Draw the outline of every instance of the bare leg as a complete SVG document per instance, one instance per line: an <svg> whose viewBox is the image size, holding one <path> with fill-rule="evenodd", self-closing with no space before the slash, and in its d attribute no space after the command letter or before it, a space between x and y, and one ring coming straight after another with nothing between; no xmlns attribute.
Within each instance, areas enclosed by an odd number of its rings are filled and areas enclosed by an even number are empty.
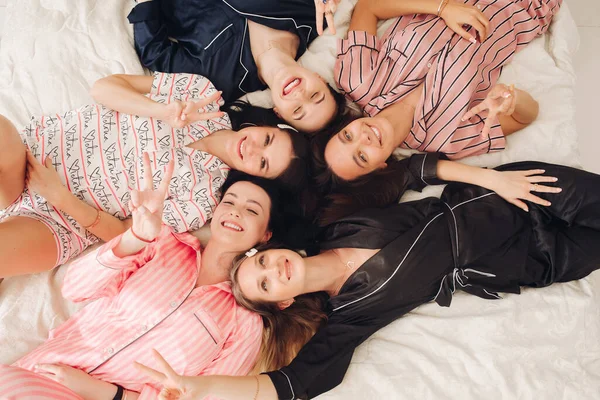
<svg viewBox="0 0 600 400"><path fill-rule="evenodd" d="M0 114L0 210L4 209L14 201L22 193L24 186L26 167L26 147L22 142L16 129L10 121Z"/></svg>
<svg viewBox="0 0 600 400"><path fill-rule="evenodd" d="M54 267L57 261L58 249L53 235L49 228L41 222L29 217L11 217L0 223L0 253L2 260L0 263L0 278L46 271Z"/></svg>

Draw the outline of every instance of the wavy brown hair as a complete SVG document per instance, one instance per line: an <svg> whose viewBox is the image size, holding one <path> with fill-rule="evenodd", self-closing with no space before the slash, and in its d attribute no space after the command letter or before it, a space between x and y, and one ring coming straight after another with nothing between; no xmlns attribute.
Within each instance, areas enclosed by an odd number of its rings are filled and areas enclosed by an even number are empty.
<svg viewBox="0 0 600 400"><path fill-rule="evenodd" d="M240 288L238 281L238 272L241 265L248 257L244 254L240 254L234 261L230 276L233 294L238 304L262 316L264 326L260 356L254 369L255 373L277 370L289 364L295 357L300 350L326 321L327 317L324 307L328 297L324 292L311 293L297 296L289 307L281 310L276 302L267 302L253 301L246 298ZM279 244L268 243L257 247L258 252L276 248L283 248Z"/></svg>

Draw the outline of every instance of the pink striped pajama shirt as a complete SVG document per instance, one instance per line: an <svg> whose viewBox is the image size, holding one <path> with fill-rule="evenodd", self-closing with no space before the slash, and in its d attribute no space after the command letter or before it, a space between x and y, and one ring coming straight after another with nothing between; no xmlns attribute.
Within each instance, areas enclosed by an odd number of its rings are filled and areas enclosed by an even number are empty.
<svg viewBox="0 0 600 400"><path fill-rule="evenodd" d="M219 198L219 190L230 168L215 156L186 146L219 130L231 128L229 117L225 116L205 121L199 121L181 129L174 129L164 121L120 113L97 104L90 104L68 112L34 119L21 133L21 138L36 158L41 161L49 156L64 185L81 200L120 219L130 217L128 205L131 188L139 189L144 183L143 153L149 153L156 181L160 181L169 160L175 159L175 169L169 188L169 197L165 204L163 217L164 223L181 232L198 229L210 218ZM16 201L0 214L0 220L10 216L26 216L41 221L53 232L58 248L57 266L74 257L97 240L71 217L53 207L42 197L26 190ZM149 98L160 103L169 103L175 100L201 99L209 96L217 90L208 79L200 75L155 73ZM207 109L213 110L217 107L212 103Z"/></svg>
<svg viewBox="0 0 600 400"><path fill-rule="evenodd" d="M482 112L466 121L460 121L466 111L480 103L496 83L503 65L510 62L514 54L536 37L546 31L553 15L559 10L562 0L466 0L465 4L473 5L480 9L490 21L487 40L473 44L453 32L441 18L426 14L408 15L397 18L381 38L359 31L349 31L347 39L338 41L338 53L334 74L338 86L349 99L359 104L367 115L373 117L387 107L402 99L419 85L423 84L423 93L417 106L411 131L401 147L427 152L441 152L454 159L505 149L505 137L496 117L493 127L485 138L481 135L487 112ZM474 28L468 28L469 33L476 35Z"/></svg>
<svg viewBox="0 0 600 400"><path fill-rule="evenodd" d="M64 280L63 295L73 301L94 300L64 323L50 333L48 340L10 367L5 366L0 369L0 398L27 398L37 392L47 392L46 398L64 399L68 390L32 372L36 363L59 363L78 368L103 381L118 384L129 390L141 393L140 399L155 398L161 388L134 368L133 360L157 367L150 350L156 348L178 373L186 375L245 375L254 367L261 344L262 330L262 318L236 304L228 282L195 287L200 268L201 250L199 240L187 233L174 233L169 227L164 227L158 239L137 254L122 258L116 257L112 251L120 236L101 247L97 253L92 253L72 264Z"/></svg>

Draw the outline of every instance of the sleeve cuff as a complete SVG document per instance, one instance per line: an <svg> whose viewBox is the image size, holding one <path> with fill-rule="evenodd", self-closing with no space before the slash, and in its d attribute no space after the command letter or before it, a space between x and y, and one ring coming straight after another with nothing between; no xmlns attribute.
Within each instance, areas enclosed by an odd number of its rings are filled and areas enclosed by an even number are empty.
<svg viewBox="0 0 600 400"><path fill-rule="evenodd" d="M439 153L434 153L416 154L411 157L409 168L412 170L413 175L419 177L419 184L423 187L429 185L437 185L447 183L437 177L437 167L438 161L448 159L443 153Z"/></svg>
<svg viewBox="0 0 600 400"><path fill-rule="evenodd" d="M137 253L124 257L118 257L114 254L113 250L118 244L120 240L122 235L119 235L108 242L101 247L98 251L96 258L97 262L103 266L110 269L122 269L127 267L131 265L133 261L137 258L140 252L145 249L142 249Z"/></svg>
<svg viewBox="0 0 600 400"><path fill-rule="evenodd" d="M134 23L141 22L149 20L156 20L160 19L160 9L159 4L157 0L152 0L143 3L137 4L132 10L127 17L130 23Z"/></svg>
<svg viewBox="0 0 600 400"><path fill-rule="evenodd" d="M300 398L298 393L295 393L290 379L286 373L281 370L278 370L269 372L263 374L268 375L276 389L278 396L279 400L294 400Z"/></svg>

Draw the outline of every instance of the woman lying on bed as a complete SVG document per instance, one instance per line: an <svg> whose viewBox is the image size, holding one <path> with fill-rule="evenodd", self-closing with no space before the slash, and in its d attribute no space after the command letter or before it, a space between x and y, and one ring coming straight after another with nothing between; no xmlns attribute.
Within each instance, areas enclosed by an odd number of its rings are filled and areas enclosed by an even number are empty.
<svg viewBox="0 0 600 400"><path fill-rule="evenodd" d="M228 279L233 259L238 254L283 232L282 206L279 189L272 181L233 171L223 187L223 200L216 208L210 225L212 236L203 249L198 240L189 233L176 233L162 223L162 201L151 201L139 191L132 190L132 226L123 234L71 265L65 277L62 293L73 302L95 300L51 332L47 341L11 366L0 366L0 399L11 398L84 399L156 399L157 391L151 381L134 368L133 362L141 357L147 364L153 361L148 349L157 348L171 359L176 367L190 375L217 374L243 375L251 371L258 358L262 337L268 343L269 337L259 316L236 304ZM306 342L315 330L311 322L298 317L286 320L292 336L278 335L279 340ZM163 200L167 192L171 168L165 175L157 190L152 190L150 161L146 158L144 189ZM284 365L275 360L274 369Z"/></svg>
<svg viewBox="0 0 600 400"><path fill-rule="evenodd" d="M307 143L304 137L269 113L249 113L243 107L230 110L231 124L228 115L218 110L219 94L208 79L198 75L157 73L153 76L114 75L100 80L93 87L92 94L97 101L105 105L87 105L61 115L56 114L35 119L19 134L9 121L0 117L0 211L0 252L3 261L0 266L0 277L44 271L66 262L99 239L107 241L124 232L130 225L129 190L142 188L146 178L142 155L149 154L155 173L152 180L161 179L170 160L176 161L164 211L164 222L179 232L198 229L210 218L219 198L219 189L231 168L270 179L278 179L289 186L301 184L306 172Z"/></svg>
<svg viewBox="0 0 600 400"><path fill-rule="evenodd" d="M317 74L301 66L297 60L306 50L310 42L322 33L324 14L333 33L333 13L339 0L139 0L127 18L133 24L135 48L143 65L154 71L197 73L206 76L221 90L226 101L232 101L247 93L270 88L275 112L292 126L304 132L312 133L320 130L343 113L345 106L344 96L336 92Z"/></svg>
<svg viewBox="0 0 600 400"><path fill-rule="evenodd" d="M492 192L477 186L453 183L446 187L440 199L432 198L394 205L386 209L366 209L331 225L322 233L321 254L304 259L293 251L282 249L269 249L241 259L232 270L233 293L241 304L264 315L271 315L293 303L298 295L325 290L329 295L327 322L303 348L288 366L257 377L181 377L186 371L176 367L172 371L162 359L160 371L141 368L163 384L171 394L186 393L182 398L202 398L209 393L224 399L281 399L312 398L338 385L343 379L355 348L375 332L420 305L434 300L441 306L449 306L454 292L459 289L486 299L501 299L497 292L520 293L520 286L538 287L582 278L600 267L600 175L566 167L535 162L525 162L501 166L502 171L532 168L557 178L564 191L547 197L553 201L550 207L540 207L532 203L528 213L514 207Z"/></svg>
<svg viewBox="0 0 600 400"><path fill-rule="evenodd" d="M559 9L562 0L494 0L488 1L468 0L464 3L453 0L359 0L353 13L347 38L339 43L338 54L334 75L338 85L347 96L360 105L367 117L330 129L330 139L324 150L324 159L337 180L348 182L370 173L372 178L396 162L390 157L394 149L399 146L426 152L441 152L454 159L500 150L505 147L505 136L530 124L538 115L538 104L529 94L513 87L496 83L503 65L511 61L514 54L525 47L533 39L547 30L553 16ZM399 16L381 38L375 37L378 20Z"/></svg>

